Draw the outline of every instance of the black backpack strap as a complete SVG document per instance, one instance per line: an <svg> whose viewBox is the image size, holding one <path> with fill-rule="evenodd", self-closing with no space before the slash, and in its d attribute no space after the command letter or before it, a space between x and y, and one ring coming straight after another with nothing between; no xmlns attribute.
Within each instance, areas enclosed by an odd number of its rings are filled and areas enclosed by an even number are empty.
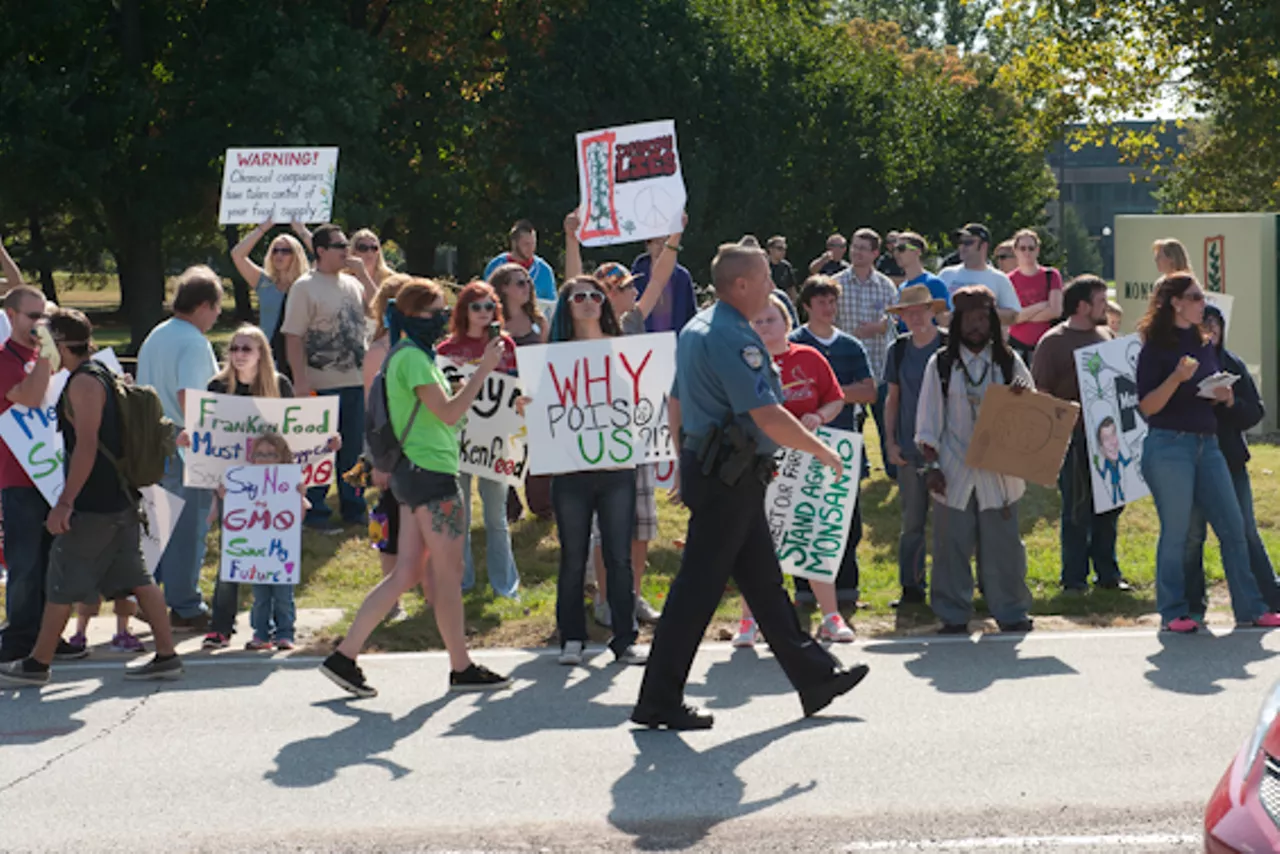
<svg viewBox="0 0 1280 854"><path fill-rule="evenodd" d="M937 351L937 360L936 364L940 380L943 400L945 409L946 402L948 397L953 365L953 359L949 350L945 346Z"/></svg>

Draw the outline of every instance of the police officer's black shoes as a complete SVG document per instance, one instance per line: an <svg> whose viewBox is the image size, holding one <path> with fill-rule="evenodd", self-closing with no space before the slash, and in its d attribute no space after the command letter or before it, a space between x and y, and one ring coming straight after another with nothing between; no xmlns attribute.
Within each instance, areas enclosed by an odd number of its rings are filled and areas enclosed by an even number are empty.
<svg viewBox="0 0 1280 854"><path fill-rule="evenodd" d="M813 687L801 691L800 695L805 717L810 717L823 709L837 697L851 690L865 678L869 671L869 667L863 663L847 669L837 669L829 679Z"/></svg>
<svg viewBox="0 0 1280 854"><path fill-rule="evenodd" d="M671 730L700 730L712 728L714 720L713 716L687 704L668 710L656 710L643 708L637 705L629 718L633 723L653 729L664 728Z"/></svg>

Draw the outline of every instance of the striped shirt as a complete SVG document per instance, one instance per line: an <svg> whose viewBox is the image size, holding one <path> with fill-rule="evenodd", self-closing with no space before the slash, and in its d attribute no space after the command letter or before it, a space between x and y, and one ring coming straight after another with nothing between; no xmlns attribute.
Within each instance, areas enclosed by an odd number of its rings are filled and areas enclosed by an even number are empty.
<svg viewBox="0 0 1280 854"><path fill-rule="evenodd" d="M888 318L887 307L897 303L897 289L890 279L874 269L866 280L860 279L852 267L836 275L835 280L841 285L841 293L837 303L837 326L857 338L865 347L873 377L878 385L883 382L883 371L888 348L896 337L896 325L889 321L883 334L861 338L855 331L863 324L883 321Z"/></svg>
<svg viewBox="0 0 1280 854"><path fill-rule="evenodd" d="M991 382L1005 382L1000 368L993 364L990 345L976 355L966 347L960 347L960 361L953 364L947 399L943 401L936 352L926 367L917 412L915 443L936 449L946 483L946 506L959 510L965 510L976 491L979 510L998 509L1017 501L1026 490L1023 479L966 467L965 460L983 398ZM1014 373L1033 386L1030 373L1019 356L1014 353ZM971 384L968 377L981 378L976 384Z"/></svg>

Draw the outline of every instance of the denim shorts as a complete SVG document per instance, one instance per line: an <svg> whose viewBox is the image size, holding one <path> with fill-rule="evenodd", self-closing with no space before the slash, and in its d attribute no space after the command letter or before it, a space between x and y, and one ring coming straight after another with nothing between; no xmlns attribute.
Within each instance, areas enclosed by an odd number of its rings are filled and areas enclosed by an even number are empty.
<svg viewBox="0 0 1280 854"><path fill-rule="evenodd" d="M391 476L391 488L395 498L402 505L414 510L432 502L449 499L457 500L461 504L462 496L456 475L437 472L418 467L406 459L402 459Z"/></svg>

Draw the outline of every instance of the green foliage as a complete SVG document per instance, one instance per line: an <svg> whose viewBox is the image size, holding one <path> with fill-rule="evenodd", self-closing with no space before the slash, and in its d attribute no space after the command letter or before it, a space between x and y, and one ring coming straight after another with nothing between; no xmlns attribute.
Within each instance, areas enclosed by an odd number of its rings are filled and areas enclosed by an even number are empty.
<svg viewBox="0 0 1280 854"><path fill-rule="evenodd" d="M1065 259L1065 271L1068 276L1072 277L1088 273L1099 275L1102 269L1102 260L1098 246L1090 237L1073 206L1064 205L1061 246Z"/></svg>

